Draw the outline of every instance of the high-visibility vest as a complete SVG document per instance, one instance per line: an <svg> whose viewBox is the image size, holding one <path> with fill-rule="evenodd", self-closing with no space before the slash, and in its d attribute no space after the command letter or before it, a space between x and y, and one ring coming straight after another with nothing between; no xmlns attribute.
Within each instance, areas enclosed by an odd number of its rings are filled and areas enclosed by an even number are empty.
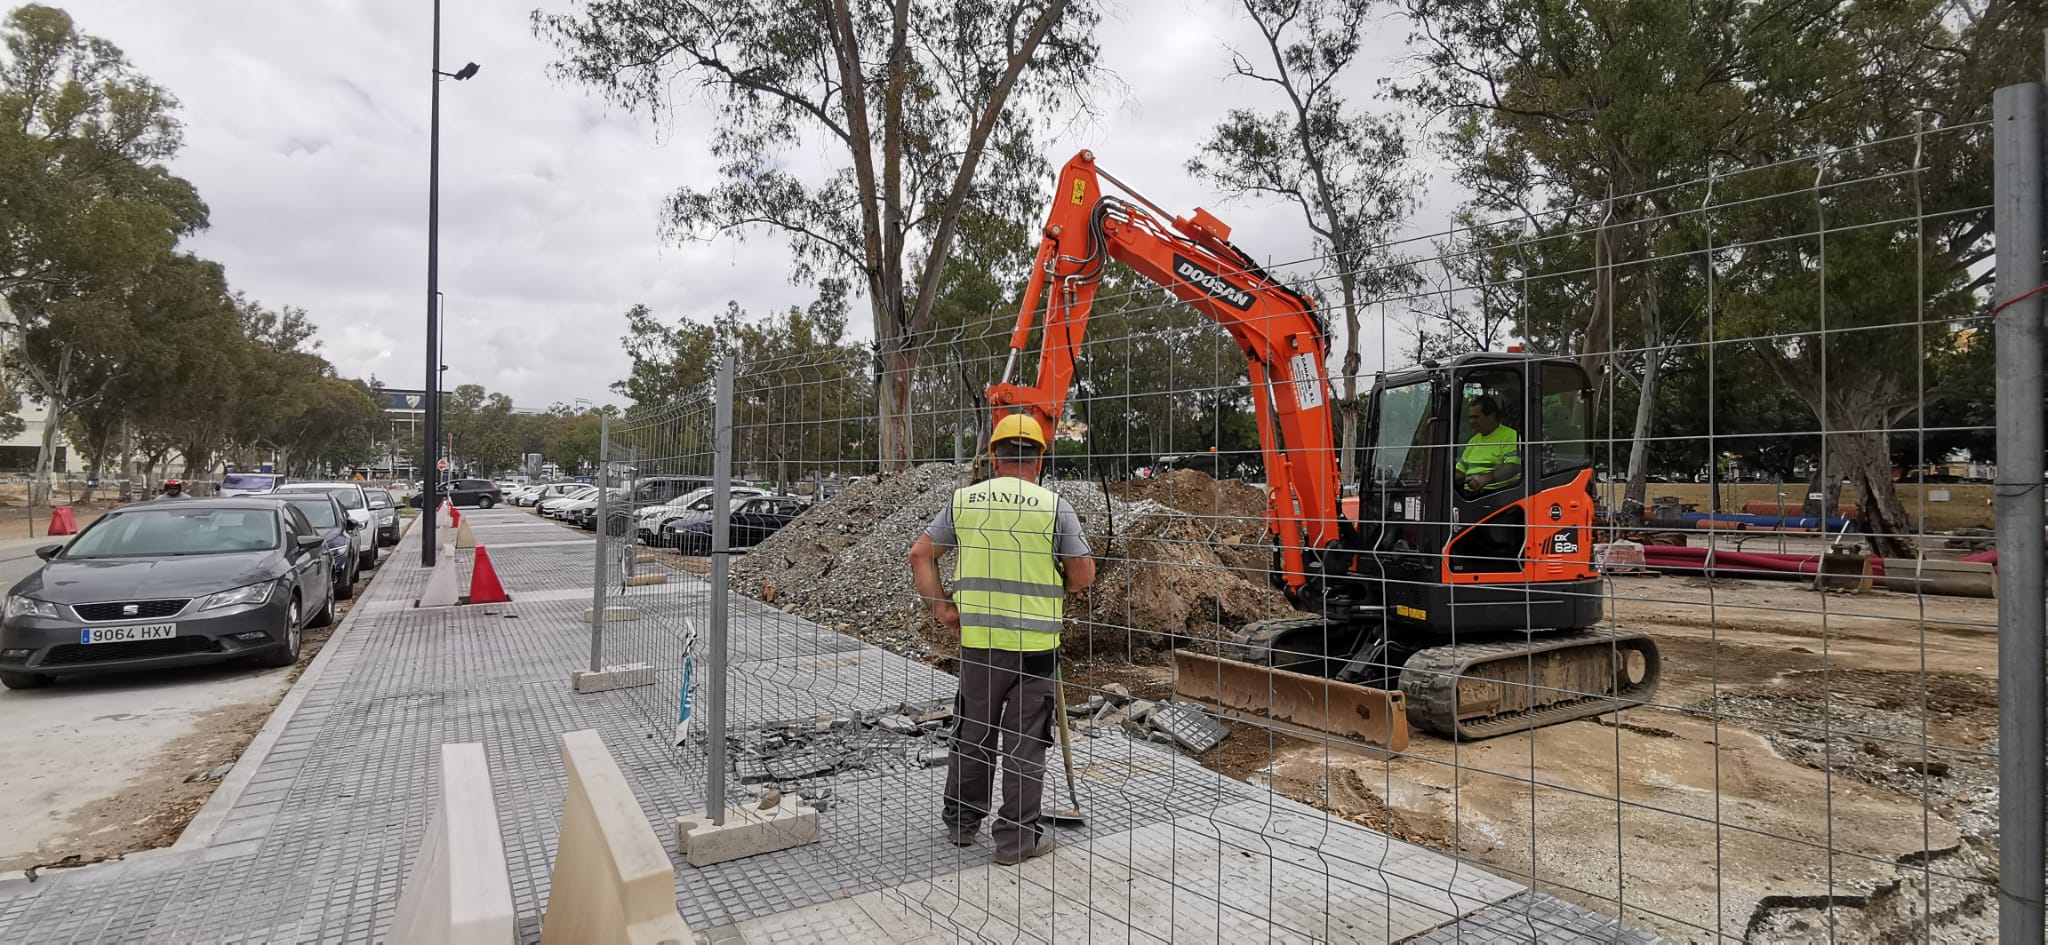
<svg viewBox="0 0 2048 945"><path fill-rule="evenodd" d="M1480 473L1491 473L1499 466L1509 464L1521 466L1518 432L1505 424L1499 424L1491 434L1475 434L1464 448L1455 466L1457 474L1461 476ZM1518 474L1509 480L1487 484L1487 490L1501 488L1520 480Z"/></svg>
<svg viewBox="0 0 2048 945"><path fill-rule="evenodd" d="M1063 616L1064 584L1056 559L1054 537L1059 497L1052 491L1014 477L1000 477L959 489L953 495L951 508L957 544L953 600L961 614L961 647L1033 652L1058 648Z"/></svg>

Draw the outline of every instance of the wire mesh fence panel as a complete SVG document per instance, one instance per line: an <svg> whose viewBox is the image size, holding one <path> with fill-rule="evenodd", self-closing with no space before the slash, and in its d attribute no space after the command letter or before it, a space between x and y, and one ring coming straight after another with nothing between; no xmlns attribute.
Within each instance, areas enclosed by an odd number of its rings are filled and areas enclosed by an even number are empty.
<svg viewBox="0 0 2048 945"><path fill-rule="evenodd" d="M648 736L662 741L692 786L704 784L702 693L707 672L710 596L704 569L684 567L675 552L679 535L689 534L709 513L715 442L715 390L708 379L671 404L626 411L622 416L606 419L595 486L604 491L601 508L595 495L570 515L597 532L593 611L595 631L590 669L629 672L643 667L652 672L653 684L624 690L646 721Z"/></svg>
<svg viewBox="0 0 2048 945"><path fill-rule="evenodd" d="M1710 174L1683 184L1451 228L1353 256L1262 263L1134 203L1103 202L1081 250L1042 253L1021 321L982 302L945 306L907 368L794 314L733 343L724 511L713 494L718 398L707 386L612 424L605 470L618 489L604 602L637 613L604 626L602 662L651 664L661 684L637 695L656 730L672 725L716 633L726 640L724 789L708 806L815 812L823 835L794 868L954 933L1010 940L1678 940L1952 940L1988 936L1997 919L1999 638L1994 566L1990 194L1981 184L1992 129L1981 122ZM1331 334L1346 275L1369 285L1357 340ZM678 765L702 774L703 740L676 748ZM901 423L908 456L884 457L889 422Z"/></svg>

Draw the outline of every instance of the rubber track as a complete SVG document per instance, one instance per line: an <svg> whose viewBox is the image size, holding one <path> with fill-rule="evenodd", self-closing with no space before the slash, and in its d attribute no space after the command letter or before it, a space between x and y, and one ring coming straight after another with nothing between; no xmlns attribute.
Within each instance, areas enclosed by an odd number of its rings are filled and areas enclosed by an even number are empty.
<svg viewBox="0 0 2048 945"><path fill-rule="evenodd" d="M1640 704L1654 695L1660 676L1660 659L1653 640L1644 634L1632 631L1591 630L1544 633L1527 641L1514 640L1433 647L1414 652L1403 665L1399 687L1406 695L1410 723L1421 729L1466 740L1481 739L1608 712L1622 706ZM1635 640L1644 641L1647 660L1643 682L1620 693L1589 696L1516 713L1462 722L1457 721L1457 682L1472 665L1571 647L1600 646Z"/></svg>
<svg viewBox="0 0 2048 945"><path fill-rule="evenodd" d="M1339 626L1317 615L1292 616L1251 622L1238 631L1228 651L1229 658L1259 666L1273 666L1274 643L1280 636L1297 631L1321 629L1327 622L1334 630ZM1298 657L1296 661L1320 658L1324 655L1303 650L1282 650L1286 655Z"/></svg>

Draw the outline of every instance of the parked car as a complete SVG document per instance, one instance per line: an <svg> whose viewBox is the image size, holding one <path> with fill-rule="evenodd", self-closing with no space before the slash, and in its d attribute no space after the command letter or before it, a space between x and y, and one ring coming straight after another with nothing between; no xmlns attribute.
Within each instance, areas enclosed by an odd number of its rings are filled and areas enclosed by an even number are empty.
<svg viewBox="0 0 2048 945"><path fill-rule="evenodd" d="M13 689L45 687L61 676L218 662L248 656L274 667L297 662L304 627L326 625L334 618L329 554L321 534L289 504L262 498L210 498L186 501L138 503L112 509L66 544L49 544L36 549L45 564L11 588L0 627L0 684Z"/></svg>
<svg viewBox="0 0 2048 945"><path fill-rule="evenodd" d="M377 567L379 545L375 535L375 515L369 505L368 491L362 484L354 482L306 482L282 484L276 490L281 493L302 492L325 492L335 496L348 518L357 523L358 529L364 534L358 543L359 565L360 570L372 570Z"/></svg>
<svg viewBox="0 0 2048 945"><path fill-rule="evenodd" d="M594 530L598 490L594 487L588 494L565 506L560 517L578 527ZM613 514L623 519L626 509L623 504L627 497L627 491L622 488L611 488L606 491L607 503L614 510Z"/></svg>
<svg viewBox="0 0 2048 945"><path fill-rule="evenodd" d="M360 575L360 553L363 545L374 545L373 530L355 524L354 520L347 517L338 500L330 494L311 492L273 494L267 498L291 503L323 538L329 551L334 557L331 573L336 600L352 599L354 585ZM330 500L332 507L319 501L323 497Z"/></svg>
<svg viewBox="0 0 2048 945"><path fill-rule="evenodd" d="M437 506L441 497L449 498L457 507L472 507L488 509L504 502L504 495L497 485L489 480L464 478L448 480L437 489ZM423 492L411 499L408 504L419 508L424 496Z"/></svg>
<svg viewBox="0 0 2048 945"><path fill-rule="evenodd" d="M401 536L401 529L396 508L396 500L389 491L382 489L368 489L366 493L374 516L378 542L382 545L393 546L399 543Z"/></svg>
<svg viewBox="0 0 2048 945"><path fill-rule="evenodd" d="M761 495L732 500L729 524L729 546L735 550L753 547L802 514L809 504L801 497L782 495ZM713 513L708 510L689 514L671 522L663 531L665 542L685 554L704 555L712 551Z"/></svg>
<svg viewBox="0 0 2048 945"><path fill-rule="evenodd" d="M224 497L270 493L276 489L283 480L282 476L276 474L260 473L227 473L222 479L218 488L218 495Z"/></svg>
<svg viewBox="0 0 2048 945"><path fill-rule="evenodd" d="M630 487L630 504L635 507L662 504L679 497L713 485L712 478L705 476L654 476L630 480L626 485Z"/></svg>
<svg viewBox="0 0 2048 945"><path fill-rule="evenodd" d="M585 498L595 494L596 487L578 484L574 489L541 501L535 508L543 517L562 519L566 509Z"/></svg>
<svg viewBox="0 0 2048 945"><path fill-rule="evenodd" d="M707 511L712 508L714 489L704 487L664 503L639 509L635 513L635 535L641 542L652 545L660 544L664 528L671 522L692 512ZM730 498L744 498L767 494L766 490L741 486L730 487Z"/></svg>
<svg viewBox="0 0 2048 945"><path fill-rule="evenodd" d="M515 504L525 507L534 507L546 499L557 498L584 487L580 484L571 482L544 483L518 497Z"/></svg>

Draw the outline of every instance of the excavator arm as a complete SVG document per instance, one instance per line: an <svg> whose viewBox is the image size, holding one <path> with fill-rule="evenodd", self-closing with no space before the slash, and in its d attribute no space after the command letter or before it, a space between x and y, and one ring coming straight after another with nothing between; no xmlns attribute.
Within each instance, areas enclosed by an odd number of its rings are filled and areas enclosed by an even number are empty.
<svg viewBox="0 0 2048 945"><path fill-rule="evenodd" d="M1091 152L1083 150L1064 166L1021 306L1002 379L986 392L996 418L1018 410L1033 413L1048 432L1058 429L1103 268L1113 258L1163 286L1226 329L1248 360L1248 376L1269 484L1268 524L1280 553L1282 576L1291 591L1302 590L1310 570L1321 568L1325 552L1339 542L1341 489L1327 376L1328 334L1311 301L1273 279L1249 256L1229 242L1229 228L1202 208L1189 217L1171 216L1096 166ZM1028 387L1014 382L1036 321L1041 329L1036 382ZM1104 193L1105 180L1137 202Z"/></svg>

